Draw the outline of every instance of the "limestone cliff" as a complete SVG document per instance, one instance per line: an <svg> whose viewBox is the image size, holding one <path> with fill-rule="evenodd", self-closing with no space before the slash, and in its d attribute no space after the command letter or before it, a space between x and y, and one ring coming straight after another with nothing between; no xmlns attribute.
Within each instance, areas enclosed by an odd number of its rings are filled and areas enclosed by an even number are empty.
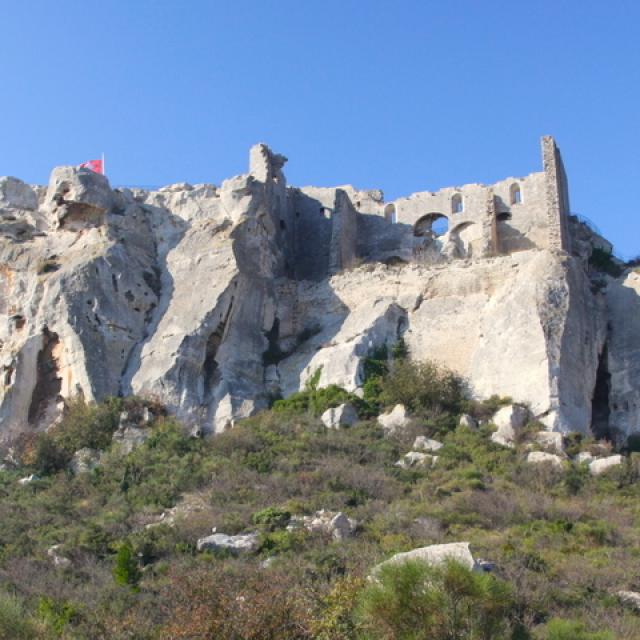
<svg viewBox="0 0 640 640"><path fill-rule="evenodd" d="M592 273L588 261L593 248L607 243L569 215L568 191L559 153L552 139L544 138L543 172L490 185L468 185L386 202L381 192L340 188L288 188L283 171L286 159L260 144L251 150L249 173L216 186L177 184L155 191L112 189L105 177L82 168L55 168L47 188L32 187L12 177L0 180L0 440L24 431L43 427L53 421L66 399L79 394L90 400L131 393L156 396L192 428L206 432L219 430L267 405L270 396L295 392L320 368L320 384L338 383L353 391L361 384L363 359L373 348L404 338L415 358L435 358L465 375L475 396L506 395L529 405L551 430L588 432L591 428L619 438L640 431L640 277L631 271L616 279Z"/></svg>

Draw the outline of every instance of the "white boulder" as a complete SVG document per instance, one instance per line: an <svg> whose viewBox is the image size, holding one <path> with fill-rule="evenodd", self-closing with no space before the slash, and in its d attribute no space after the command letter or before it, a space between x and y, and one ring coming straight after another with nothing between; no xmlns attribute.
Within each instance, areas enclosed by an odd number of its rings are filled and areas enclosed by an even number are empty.
<svg viewBox="0 0 640 640"><path fill-rule="evenodd" d="M377 420L384 430L386 432L390 434L402 429L408 425L410 421L410 419L407 413L405 406L401 404L397 404L391 411L378 416Z"/></svg>
<svg viewBox="0 0 640 640"><path fill-rule="evenodd" d="M405 456L395 463L395 466L405 469L409 469L415 467L429 467L434 465L437 461L439 457L430 454L416 451L409 451Z"/></svg>
<svg viewBox="0 0 640 640"><path fill-rule="evenodd" d="M251 552L257 549L259 542L259 537L257 533L244 534L231 536L221 533L215 533L211 535L197 540L197 551L227 551L235 555L244 552Z"/></svg>
<svg viewBox="0 0 640 640"><path fill-rule="evenodd" d="M602 474L614 467L621 465L623 462L623 457L618 454L601 458L597 458L590 462L589 469L591 475L597 476Z"/></svg>
<svg viewBox="0 0 640 640"><path fill-rule="evenodd" d="M472 570L477 569L476 561L470 551L468 542L456 542L458 543L437 544L411 550L407 552L397 554L376 566L371 573L374 577L380 570L383 566L396 565L415 560L423 561L433 566L438 566L448 561L455 561Z"/></svg>
<svg viewBox="0 0 640 640"><path fill-rule="evenodd" d="M626 591L622 590L615 593L622 604L627 606L640 612L640 593L632 591Z"/></svg>
<svg viewBox="0 0 640 640"><path fill-rule="evenodd" d="M437 451L442 448L443 444L439 441L428 438L424 436L417 436L413 444L412 449L415 451L422 451L433 452Z"/></svg>
<svg viewBox="0 0 640 640"><path fill-rule="evenodd" d="M577 464L588 463L592 462L594 459L593 453L586 451L578 453L575 457L574 460Z"/></svg>
<svg viewBox="0 0 640 640"><path fill-rule="evenodd" d="M550 464L557 468L563 468L563 458L557 455L546 452L534 451L528 454L526 459L527 463L534 464Z"/></svg>
<svg viewBox="0 0 640 640"><path fill-rule="evenodd" d="M30 483L39 479L39 476L35 474L30 474L29 476L22 478L18 480L18 484L23 485L31 484Z"/></svg>
<svg viewBox="0 0 640 640"><path fill-rule="evenodd" d="M500 408L494 415L491 422L498 428L491 436L491 440L496 443L504 446L513 447L516 439L522 429L528 422L530 415L528 409L522 405L514 404Z"/></svg>
<svg viewBox="0 0 640 640"><path fill-rule="evenodd" d="M293 530L300 526L313 533L322 533L330 535L336 540L343 540L353 535L357 527L357 522L353 519L349 518L342 512L335 512L323 509L318 511L313 516L293 517L291 522L286 529Z"/></svg>
<svg viewBox="0 0 640 640"><path fill-rule="evenodd" d="M338 429L342 427L348 427L354 425L358 420L358 416L354 407L349 403L344 403L334 408L330 408L322 414L321 419L327 428L334 429Z"/></svg>
<svg viewBox="0 0 640 640"><path fill-rule="evenodd" d="M61 568L68 568L71 564L71 560L63 556L58 553L62 545L57 544L50 547L47 551L47 555L52 561L55 566Z"/></svg>

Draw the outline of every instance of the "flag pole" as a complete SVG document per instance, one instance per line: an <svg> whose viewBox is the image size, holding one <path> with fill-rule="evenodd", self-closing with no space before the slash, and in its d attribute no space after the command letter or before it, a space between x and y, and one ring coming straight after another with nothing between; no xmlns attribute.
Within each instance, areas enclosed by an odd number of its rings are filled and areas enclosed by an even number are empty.
<svg viewBox="0 0 640 640"><path fill-rule="evenodd" d="M105 155L103 151L102 154L102 163L103 175L106 175L105 159Z"/></svg>

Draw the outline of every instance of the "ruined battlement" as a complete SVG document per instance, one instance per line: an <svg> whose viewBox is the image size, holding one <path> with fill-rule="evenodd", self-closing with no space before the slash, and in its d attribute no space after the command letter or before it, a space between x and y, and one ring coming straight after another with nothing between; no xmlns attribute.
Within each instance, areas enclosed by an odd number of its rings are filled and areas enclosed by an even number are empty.
<svg viewBox="0 0 640 640"><path fill-rule="evenodd" d="M570 252L568 186L559 150L552 137L543 137L542 142L543 171L519 178L507 178L492 185L472 184L441 189L435 192L419 192L391 201L385 201L380 190L359 191L350 186L330 188L305 187L288 189L286 204L281 203L280 217L285 228L290 230L290 241L297 276L301 279L317 279L360 262L413 263L437 263L460 259L478 259L532 249L547 249ZM267 174L260 168L260 177Z"/></svg>

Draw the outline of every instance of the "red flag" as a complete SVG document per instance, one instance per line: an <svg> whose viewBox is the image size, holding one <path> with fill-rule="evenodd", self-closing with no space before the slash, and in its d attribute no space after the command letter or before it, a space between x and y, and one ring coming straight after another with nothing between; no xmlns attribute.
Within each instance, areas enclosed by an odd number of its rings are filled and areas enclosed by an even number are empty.
<svg viewBox="0 0 640 640"><path fill-rule="evenodd" d="M87 168L97 173L104 175L104 168L102 159L93 159L95 160L90 160L79 165L80 168Z"/></svg>

